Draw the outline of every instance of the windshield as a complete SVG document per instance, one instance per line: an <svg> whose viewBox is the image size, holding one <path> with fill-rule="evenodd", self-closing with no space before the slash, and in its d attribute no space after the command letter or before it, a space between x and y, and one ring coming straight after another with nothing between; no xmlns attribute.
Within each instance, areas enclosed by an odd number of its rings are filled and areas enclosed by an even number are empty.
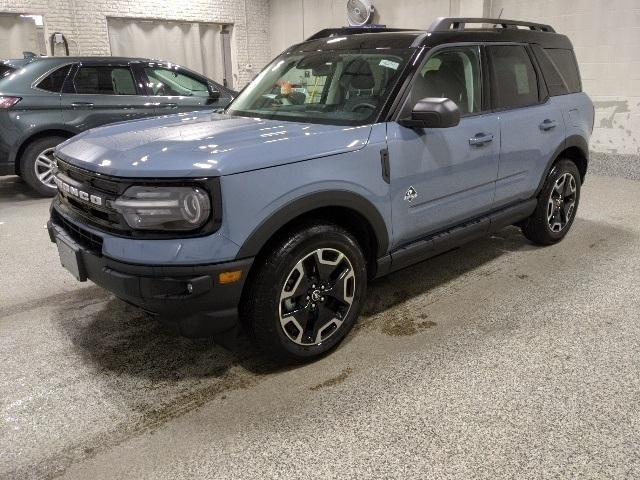
<svg viewBox="0 0 640 480"><path fill-rule="evenodd" d="M304 52L285 54L277 58L253 80L230 106L226 113L235 115L313 123L324 123L340 125L360 125L372 122L386 101L411 53L409 50L385 50L359 51Z"/></svg>

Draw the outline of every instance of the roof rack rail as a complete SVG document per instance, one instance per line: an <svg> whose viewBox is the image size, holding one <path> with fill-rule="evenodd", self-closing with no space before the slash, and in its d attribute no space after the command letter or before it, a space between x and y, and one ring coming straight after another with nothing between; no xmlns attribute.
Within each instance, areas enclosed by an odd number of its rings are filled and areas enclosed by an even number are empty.
<svg viewBox="0 0 640 480"><path fill-rule="evenodd" d="M493 24L495 28L499 26L505 29L516 29L519 27L527 27L531 30L544 32L555 33L554 28L549 25L515 20L511 20L495 18L447 17L438 17L431 25L428 30L430 32L440 32L454 30L464 30L467 23Z"/></svg>
<svg viewBox="0 0 640 480"><path fill-rule="evenodd" d="M321 30L306 39L306 41L344 35L350 35L362 33L376 33L391 32L412 31L411 29L395 28L389 28L382 26L364 26L360 27L347 27L329 28Z"/></svg>

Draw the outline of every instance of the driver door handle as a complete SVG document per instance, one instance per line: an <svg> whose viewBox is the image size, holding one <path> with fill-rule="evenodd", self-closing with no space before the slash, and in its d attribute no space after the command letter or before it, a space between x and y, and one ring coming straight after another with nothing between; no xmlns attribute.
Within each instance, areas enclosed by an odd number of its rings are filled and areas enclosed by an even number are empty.
<svg viewBox="0 0 640 480"><path fill-rule="evenodd" d="M71 107L75 109L91 109L94 107L94 103L88 102L73 102L72 104L71 102Z"/></svg>
<svg viewBox="0 0 640 480"><path fill-rule="evenodd" d="M176 103L160 103L160 105L158 106L165 108L171 108L173 109L178 107L178 104Z"/></svg>
<svg viewBox="0 0 640 480"><path fill-rule="evenodd" d="M490 134L478 133L473 137L469 139L469 144L473 146L482 146L493 141L494 137L494 135Z"/></svg>

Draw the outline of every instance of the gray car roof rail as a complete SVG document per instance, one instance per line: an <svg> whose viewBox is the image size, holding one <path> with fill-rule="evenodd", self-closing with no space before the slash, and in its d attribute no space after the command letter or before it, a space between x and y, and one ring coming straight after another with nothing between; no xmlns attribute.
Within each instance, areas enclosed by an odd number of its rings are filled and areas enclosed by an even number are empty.
<svg viewBox="0 0 640 480"><path fill-rule="evenodd" d="M495 18L469 17L437 17L428 29L428 32L445 32L453 30L464 30L467 23L482 24L492 24L494 27L486 28L482 28L482 30L491 30L499 27L507 29L518 29L518 27L526 27L530 30L551 33L555 33L555 29L549 25L545 24L514 20Z"/></svg>

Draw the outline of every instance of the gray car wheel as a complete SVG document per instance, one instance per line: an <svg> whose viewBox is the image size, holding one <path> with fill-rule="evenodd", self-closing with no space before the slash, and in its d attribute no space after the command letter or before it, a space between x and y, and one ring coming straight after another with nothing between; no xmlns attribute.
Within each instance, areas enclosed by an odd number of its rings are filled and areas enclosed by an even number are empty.
<svg viewBox="0 0 640 480"><path fill-rule="evenodd" d="M54 196L57 192L56 186L54 180L54 174L56 163L54 156L55 149L58 145L66 140L66 138L57 136L55 137L46 137L34 141L25 149L20 162L20 174L30 187L41 196L50 197Z"/></svg>

